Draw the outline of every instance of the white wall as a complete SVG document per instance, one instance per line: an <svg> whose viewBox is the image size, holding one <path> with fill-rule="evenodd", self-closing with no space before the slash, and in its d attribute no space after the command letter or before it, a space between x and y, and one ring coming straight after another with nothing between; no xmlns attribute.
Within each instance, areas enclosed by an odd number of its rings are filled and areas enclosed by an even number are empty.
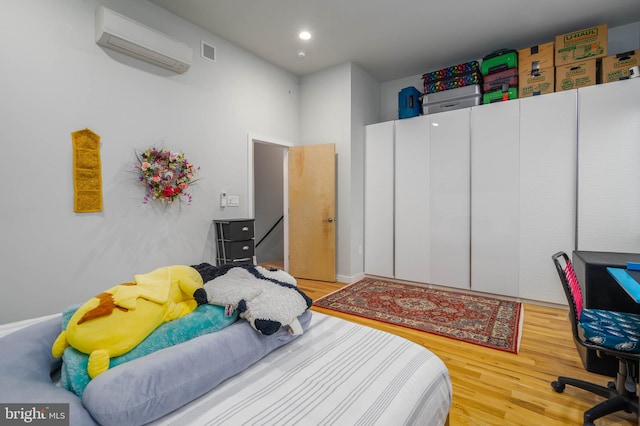
<svg viewBox="0 0 640 426"><path fill-rule="evenodd" d="M640 22L633 23L621 26L610 28L608 32L608 54L613 55L619 53L623 53L632 50L640 49Z"/></svg>
<svg viewBox="0 0 640 426"><path fill-rule="evenodd" d="M300 89L301 115L301 145L307 145L332 143L336 144L337 164L336 239L336 272L339 277L349 274L350 261L350 243L348 226L350 191L350 141L351 117L350 83L351 63L346 63L302 77Z"/></svg>
<svg viewBox="0 0 640 426"><path fill-rule="evenodd" d="M110 0L24 0L4 2L0 23L4 36L0 40L0 49L3 53L0 141L3 153L0 179L6 190L0 209L0 268L3 278L3 295L0 299L0 323L57 312L71 304L81 302L115 284L131 280L133 274L172 264L191 264L214 260L210 235L212 218L246 217L247 181L247 134L252 132L290 141L299 140L299 79L146 1ZM180 75L99 47L94 43L94 12L100 3L195 47L193 65L187 73ZM201 167L198 182L192 187L193 205L166 207L142 204L144 192L132 171L135 150L156 145L184 152L190 161ZM92 214L75 214L73 208L71 132L88 127L101 136L101 148L104 212ZM221 189L241 196L241 207L222 210L217 206ZM199 58L200 39L215 45L218 53L216 64Z"/></svg>
<svg viewBox="0 0 640 426"><path fill-rule="evenodd" d="M363 259L362 255L363 235L363 169L364 125L379 121L379 83L354 64L346 63L301 78L301 144L336 143L337 156L337 279L342 282L352 282L363 274Z"/></svg>
<svg viewBox="0 0 640 426"><path fill-rule="evenodd" d="M350 253L351 263L348 278L343 282L353 282L364 277L364 257L363 253L364 239L364 162L365 126L380 121L380 84L362 69L353 64L351 76L351 176L351 214L349 226L350 236Z"/></svg>

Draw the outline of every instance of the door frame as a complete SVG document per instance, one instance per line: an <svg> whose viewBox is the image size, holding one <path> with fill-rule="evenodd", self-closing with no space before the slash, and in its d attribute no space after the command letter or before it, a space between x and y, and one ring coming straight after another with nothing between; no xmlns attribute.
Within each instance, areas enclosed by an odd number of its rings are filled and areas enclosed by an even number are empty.
<svg viewBox="0 0 640 426"><path fill-rule="evenodd" d="M288 195L288 158L289 152L288 147L296 146L291 142L253 133L248 133L247 138L247 157L248 161L247 172L247 210L250 217L255 218L255 203L254 180L254 143L270 144L286 148L283 160L283 182L284 186L283 191L283 213L284 219L283 223L284 229L284 267L285 271L289 271L289 221L288 208L289 204Z"/></svg>

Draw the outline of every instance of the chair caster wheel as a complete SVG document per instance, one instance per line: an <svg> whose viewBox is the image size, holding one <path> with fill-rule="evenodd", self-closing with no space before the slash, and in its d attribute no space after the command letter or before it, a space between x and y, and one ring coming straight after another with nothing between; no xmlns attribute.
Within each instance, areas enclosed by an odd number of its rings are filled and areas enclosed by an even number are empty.
<svg viewBox="0 0 640 426"><path fill-rule="evenodd" d="M557 381L553 381L552 383L551 381L551 386L556 392L561 393L563 392L565 388L565 384L561 383L560 383Z"/></svg>

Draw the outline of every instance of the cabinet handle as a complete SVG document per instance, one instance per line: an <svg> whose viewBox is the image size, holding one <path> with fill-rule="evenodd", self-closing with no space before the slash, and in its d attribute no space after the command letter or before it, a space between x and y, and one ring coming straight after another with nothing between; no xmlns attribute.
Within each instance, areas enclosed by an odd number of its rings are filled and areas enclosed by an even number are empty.
<svg viewBox="0 0 640 426"><path fill-rule="evenodd" d="M250 247L248 246L243 246L242 249L244 251L248 251Z"/></svg>
<svg viewBox="0 0 640 426"><path fill-rule="evenodd" d="M249 228L245 226L245 227L242 228L243 233L244 232L246 232L250 229Z"/></svg>

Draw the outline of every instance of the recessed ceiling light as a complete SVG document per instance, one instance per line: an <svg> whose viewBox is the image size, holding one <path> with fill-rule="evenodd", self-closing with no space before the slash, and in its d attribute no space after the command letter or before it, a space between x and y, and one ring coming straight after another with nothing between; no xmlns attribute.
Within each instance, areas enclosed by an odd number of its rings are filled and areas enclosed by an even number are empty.
<svg viewBox="0 0 640 426"><path fill-rule="evenodd" d="M307 31L303 31L299 33L299 38L303 40L309 40L311 38L311 34Z"/></svg>

